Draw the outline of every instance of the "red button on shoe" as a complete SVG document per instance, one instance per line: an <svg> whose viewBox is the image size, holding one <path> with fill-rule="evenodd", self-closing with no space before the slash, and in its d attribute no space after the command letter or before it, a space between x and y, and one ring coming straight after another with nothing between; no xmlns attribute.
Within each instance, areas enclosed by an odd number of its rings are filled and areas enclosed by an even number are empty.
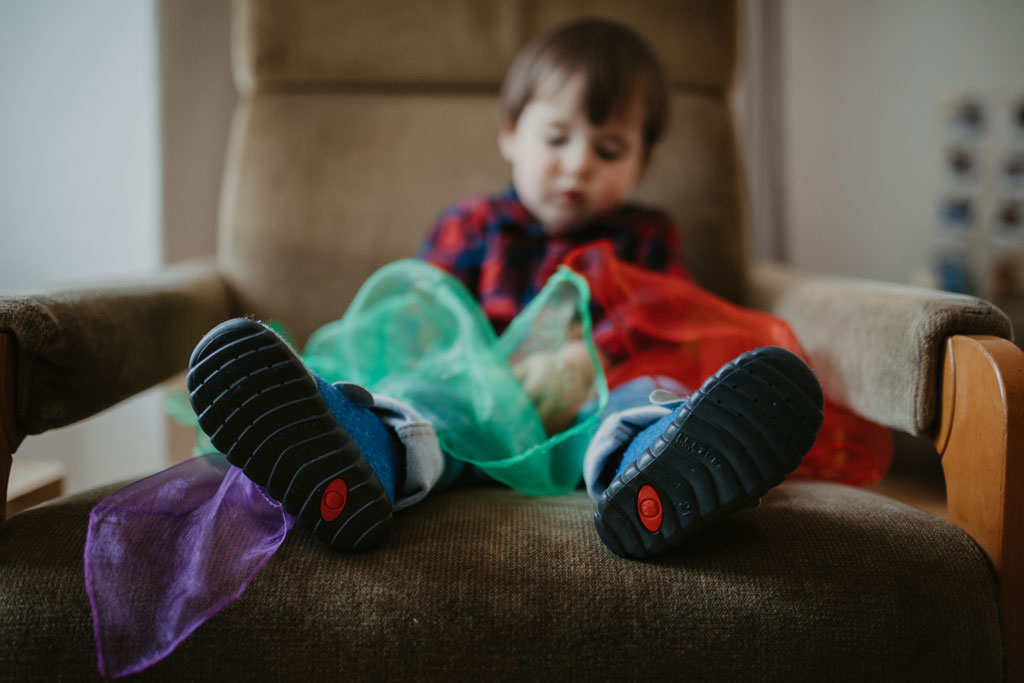
<svg viewBox="0 0 1024 683"><path fill-rule="evenodd" d="M652 533L658 531L661 525L663 517L663 512L662 503L656 490L651 485L645 485L639 490L637 501L638 514L641 522L646 529Z"/></svg>
<svg viewBox="0 0 1024 683"><path fill-rule="evenodd" d="M347 487L345 483L342 479L334 479L327 487L322 495L321 504L321 517L326 522L330 522L336 519L342 512L347 502Z"/></svg>

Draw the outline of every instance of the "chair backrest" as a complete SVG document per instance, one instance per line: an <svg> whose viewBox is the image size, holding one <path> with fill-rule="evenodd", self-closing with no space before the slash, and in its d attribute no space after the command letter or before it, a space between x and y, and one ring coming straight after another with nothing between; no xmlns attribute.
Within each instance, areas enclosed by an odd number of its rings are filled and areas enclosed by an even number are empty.
<svg viewBox="0 0 1024 683"><path fill-rule="evenodd" d="M736 6L719 0L435 0L420 2L401 0L245 0L235 4L233 66L240 95L227 162L219 228L218 259L223 271L234 281L246 312L283 321L301 342L318 325L340 316L362 281L385 262L413 255L440 209L463 195L496 192L508 183L508 170L498 153L495 102L502 78L516 51L530 38L571 18L584 15L617 18L647 37L666 65L674 87L670 132L637 195L670 211L682 229L688 267L705 286L734 300L742 295L745 279L739 164L729 104L736 58Z"/></svg>

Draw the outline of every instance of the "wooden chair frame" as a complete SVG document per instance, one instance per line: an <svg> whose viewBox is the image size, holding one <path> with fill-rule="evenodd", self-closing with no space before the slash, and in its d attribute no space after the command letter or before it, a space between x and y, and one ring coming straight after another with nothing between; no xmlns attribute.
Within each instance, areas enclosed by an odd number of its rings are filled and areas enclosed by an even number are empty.
<svg viewBox="0 0 1024 683"><path fill-rule="evenodd" d="M942 369L940 415L934 441L940 454L946 482L948 519L969 534L985 552L999 577L1004 627L1007 681L1024 680L1024 656L1018 648L1024 641L1024 465L1024 353L1011 342L997 337L957 335L946 340Z"/></svg>

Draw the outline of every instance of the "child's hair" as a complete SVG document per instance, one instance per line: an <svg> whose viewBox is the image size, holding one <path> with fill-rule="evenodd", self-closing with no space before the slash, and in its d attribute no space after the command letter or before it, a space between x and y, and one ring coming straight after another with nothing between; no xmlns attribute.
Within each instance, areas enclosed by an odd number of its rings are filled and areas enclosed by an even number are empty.
<svg viewBox="0 0 1024 683"><path fill-rule="evenodd" d="M557 87L573 75L582 74L585 80L584 107L590 121L599 126L637 94L644 100L646 118L643 133L644 150L647 155L663 135L668 116L669 86L662 65L652 50L638 34L621 24L599 19L583 19L563 25L526 46L515 59L505 78L499 99L499 124L509 128L514 127L522 111L537 94L538 87L548 87L548 78L554 78L553 86Z"/></svg>

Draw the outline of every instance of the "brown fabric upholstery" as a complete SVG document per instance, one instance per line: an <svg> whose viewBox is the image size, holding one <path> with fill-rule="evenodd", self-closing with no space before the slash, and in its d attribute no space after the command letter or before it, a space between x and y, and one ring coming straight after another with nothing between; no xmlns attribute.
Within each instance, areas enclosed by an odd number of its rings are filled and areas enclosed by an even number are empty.
<svg viewBox="0 0 1024 683"><path fill-rule="evenodd" d="M979 298L854 279L803 276L782 267L764 264L752 272L754 305L788 320L811 359L818 377L830 398L881 424L923 437L935 424L943 340L955 334L991 334L1012 339L1012 326L1006 315L990 303Z"/></svg>
<svg viewBox="0 0 1024 683"><path fill-rule="evenodd" d="M233 314L233 299L222 279L211 266L194 264L175 267L151 278L21 296L0 297L0 331L13 332L18 344L18 392L15 398L19 430L31 434L66 425L89 416L166 379L183 369L193 346L210 327Z"/></svg>
<svg viewBox="0 0 1024 683"><path fill-rule="evenodd" d="M290 89L366 86L377 88L497 88L511 59L523 43L541 32L580 15L610 17L632 26L646 36L660 55L673 82L683 89L723 91L728 87L733 68L735 11L732 3L709 0L683 3L667 0L624 3L613 0L577 0L557 2L538 0L432 0L428 2L379 3L374 0L312 0L286 4L272 0L240 3L241 20L236 26L236 79L243 91L255 90L261 92Z"/></svg>
<svg viewBox="0 0 1024 683"><path fill-rule="evenodd" d="M246 142L234 148L224 202L234 208L226 217L218 258L240 294L243 308L261 317L279 319L301 340L317 327L340 316L364 279L386 262L415 255L418 245L443 205L458 199L458 186L469 192L489 192L507 183L506 172L496 150L493 97L477 95L414 95L372 94L350 95L264 95L246 102L236 131Z"/></svg>
<svg viewBox="0 0 1024 683"><path fill-rule="evenodd" d="M1002 649L994 581L984 556L964 533L935 517L865 491L819 483L787 483L767 496L758 509L744 511L693 540L682 552L657 562L640 563L619 559L604 549L591 524L593 505L582 492L558 498L529 498L502 488L462 489L439 495L396 517L392 534L381 548L363 555L333 555L297 528L241 599L199 630L166 660L141 676L140 680L317 680L335 677L389 680L632 680L641 669L646 680L712 680L861 681L871 680L988 681L1001 678ZM11 519L0 530L0 658L11 681L96 678L90 617L81 574L86 517L104 490L42 506Z"/></svg>

